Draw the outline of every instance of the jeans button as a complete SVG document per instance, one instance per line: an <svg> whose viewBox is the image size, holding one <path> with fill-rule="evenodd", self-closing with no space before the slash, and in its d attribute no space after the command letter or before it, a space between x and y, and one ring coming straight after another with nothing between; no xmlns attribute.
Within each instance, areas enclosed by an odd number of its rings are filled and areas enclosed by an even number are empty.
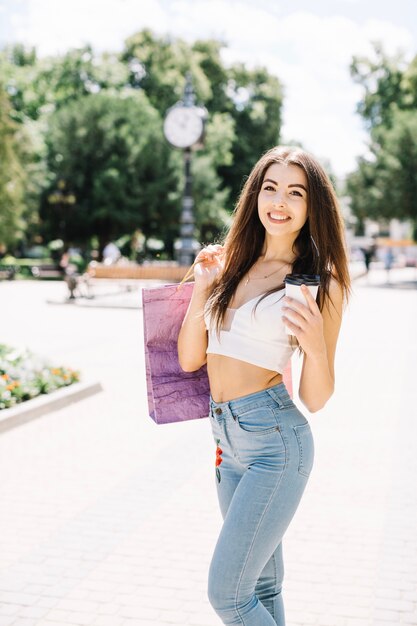
<svg viewBox="0 0 417 626"><path fill-rule="evenodd" d="M222 413L222 409L219 407L218 406L215 410L215 412L218 416L219 415Z"/></svg>

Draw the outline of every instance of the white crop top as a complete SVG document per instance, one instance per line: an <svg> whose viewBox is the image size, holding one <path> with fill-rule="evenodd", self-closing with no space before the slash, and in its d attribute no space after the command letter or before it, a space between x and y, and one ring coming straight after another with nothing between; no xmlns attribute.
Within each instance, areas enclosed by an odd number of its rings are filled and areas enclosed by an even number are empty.
<svg viewBox="0 0 417 626"><path fill-rule="evenodd" d="M230 330L220 330L220 342L217 338L216 329L210 325L211 317L206 304L204 311L205 326L208 331L208 345L206 353L218 354L231 357L248 362L263 368L282 373L296 347L290 346L290 336L285 331L285 326L281 318L282 299L285 293L281 291L267 295L258 305L254 314L253 312L256 302L263 294L251 299L236 309L228 309L227 315L231 317Z"/></svg>

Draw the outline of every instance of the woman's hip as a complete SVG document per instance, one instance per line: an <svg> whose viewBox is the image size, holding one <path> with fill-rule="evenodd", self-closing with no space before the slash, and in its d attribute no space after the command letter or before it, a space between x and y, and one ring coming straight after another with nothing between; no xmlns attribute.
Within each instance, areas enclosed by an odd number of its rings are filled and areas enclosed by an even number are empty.
<svg viewBox="0 0 417 626"><path fill-rule="evenodd" d="M261 463L273 470L282 471L287 468L290 472L296 469L301 476L307 478L312 470L314 455L314 442L309 422L293 402L283 383L227 402L216 402L210 397L210 419L215 440L222 438L222 448L228 447L231 458L247 467L257 462Z"/></svg>

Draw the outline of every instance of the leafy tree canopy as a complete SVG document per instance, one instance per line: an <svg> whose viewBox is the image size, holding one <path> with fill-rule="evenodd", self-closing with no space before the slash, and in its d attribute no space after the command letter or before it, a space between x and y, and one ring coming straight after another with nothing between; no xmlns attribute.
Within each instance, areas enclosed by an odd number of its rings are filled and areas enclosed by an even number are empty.
<svg viewBox="0 0 417 626"><path fill-rule="evenodd" d="M0 209L0 246L10 245L15 243L23 226L21 218L23 208L22 203L23 197L24 171L19 157L18 128L12 121L10 117L10 103L3 87L0 83Z"/></svg>
<svg viewBox="0 0 417 626"><path fill-rule="evenodd" d="M414 223L414 236L417 236L417 107L417 56L407 65L401 56L388 57L380 45L375 45L375 56L374 60L354 58L351 67L352 77L364 88L363 96L358 105L358 110L362 116L370 133L369 158L358 158L357 169L347 178L347 191L351 198L352 210L362 224L365 217L411 219Z"/></svg>
<svg viewBox="0 0 417 626"><path fill-rule="evenodd" d="M41 214L51 237L61 229L61 235L66 239L82 241L98 233L103 241L111 239L125 232L140 227L150 234L158 230L167 232L175 227L175 217L172 213L172 203L167 196L167 189L175 185L168 146L162 141L160 116L151 105L143 92L129 91L122 96L103 91L98 94L83 97L64 106L50 117L46 138L48 170L53 175L50 186L44 193ZM64 185L65 194L54 193L59 184ZM71 194L75 197L73 203L69 198Z"/></svg>
<svg viewBox="0 0 417 626"><path fill-rule="evenodd" d="M352 79L363 88L363 95L357 106L357 110L364 120L366 127L371 130L381 125L387 126L391 125L391 118L394 107L404 108L407 104L407 95L404 80L404 63L401 56L389 57L384 51L381 43L374 43L374 58L354 56L350 68Z"/></svg>

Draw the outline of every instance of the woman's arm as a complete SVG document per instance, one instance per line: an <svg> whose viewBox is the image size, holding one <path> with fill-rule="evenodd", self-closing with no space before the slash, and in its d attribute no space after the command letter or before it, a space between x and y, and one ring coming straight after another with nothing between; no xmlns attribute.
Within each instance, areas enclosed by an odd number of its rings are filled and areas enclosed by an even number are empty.
<svg viewBox="0 0 417 626"><path fill-rule="evenodd" d="M332 277L329 288L329 292L333 302L326 297L322 313L308 289L304 290L308 303L307 307L295 301L284 298L297 313L290 309L286 308L284 321L294 332L304 352L299 391L299 398L310 412L315 412L322 409L333 393L335 384L334 363L336 346L341 324L343 304L343 293L338 281Z"/></svg>
<svg viewBox="0 0 417 626"><path fill-rule="evenodd" d="M182 369L187 372L196 371L207 361L206 352L208 341L203 314L204 306L208 297L208 290L203 288L198 288L194 284L193 293L189 305L180 330L177 343L179 363Z"/></svg>
<svg viewBox="0 0 417 626"><path fill-rule="evenodd" d="M220 244L209 244L198 253L194 262L194 284L192 296L180 330L177 343L179 363L182 369L189 372L196 371L207 362L206 352L208 343L208 333L205 327L203 312L214 281L223 267L222 259L224 246Z"/></svg>

